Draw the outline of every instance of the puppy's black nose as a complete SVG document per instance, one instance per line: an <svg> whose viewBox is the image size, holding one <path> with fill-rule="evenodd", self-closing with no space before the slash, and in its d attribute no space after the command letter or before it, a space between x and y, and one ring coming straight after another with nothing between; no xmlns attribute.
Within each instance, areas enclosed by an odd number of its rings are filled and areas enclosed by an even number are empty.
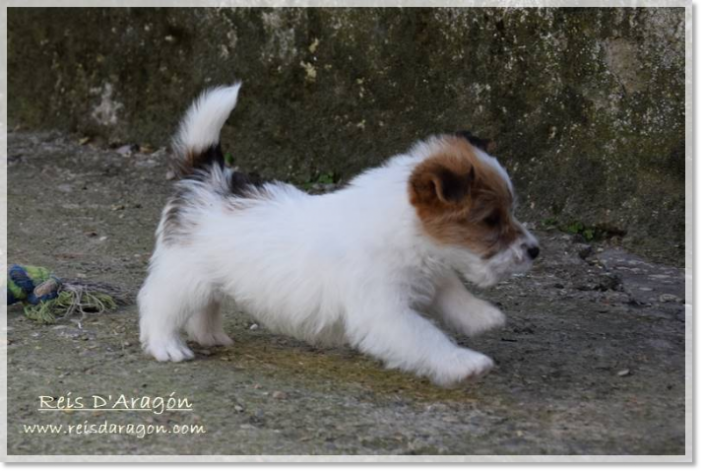
<svg viewBox="0 0 703 473"><path fill-rule="evenodd" d="M532 247L528 247L527 252L529 257L533 260L537 258L540 252L540 248L537 246L530 246Z"/></svg>

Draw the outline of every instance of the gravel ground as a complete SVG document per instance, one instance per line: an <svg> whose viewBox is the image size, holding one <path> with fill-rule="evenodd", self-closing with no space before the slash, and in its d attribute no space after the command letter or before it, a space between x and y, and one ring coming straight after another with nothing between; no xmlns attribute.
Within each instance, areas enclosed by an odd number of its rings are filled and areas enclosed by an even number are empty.
<svg viewBox="0 0 703 473"><path fill-rule="evenodd" d="M588 244L571 235L538 229L544 255L530 274L503 283L482 295L499 304L510 318L506 328L469 340L458 336L459 341L492 356L498 367L484 379L452 389L440 389L406 374L383 370L377 363L346 348L318 348L264 331L233 306L228 308L225 327L236 342L231 348L196 349L197 359L184 364L160 364L145 357L139 350L136 306L129 305L114 313L72 318L44 327L25 318L20 307L8 310L8 454L360 454L489 455L493 454L638 455L684 455L685 438L685 333L683 269L654 263L603 243ZM134 295L144 277L158 215L169 191L165 150L112 149L98 144L79 144L79 137L48 133L13 132L8 141L8 262L49 266L60 276L119 284ZM191 411L41 411L38 396L84 398L87 404L93 395L189 399ZM136 435L113 433L81 435L26 433L25 426L51 423L55 425L139 425L170 429L180 425L202 425L205 433Z"/></svg>

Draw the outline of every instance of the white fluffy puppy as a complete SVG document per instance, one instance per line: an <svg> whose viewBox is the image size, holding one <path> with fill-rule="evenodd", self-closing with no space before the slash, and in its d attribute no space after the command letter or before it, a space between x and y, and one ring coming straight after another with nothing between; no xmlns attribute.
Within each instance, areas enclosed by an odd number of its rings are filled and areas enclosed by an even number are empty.
<svg viewBox="0 0 703 473"><path fill-rule="evenodd" d="M513 217L513 188L506 172L471 134L439 135L417 143L406 153L390 158L383 166L365 171L340 190L324 195L310 195L289 184L252 182L247 176L225 167L219 140L220 129L235 106L240 86L212 88L199 97L185 115L175 140L182 177L162 214L148 276L139 294L141 342L145 351L160 361L190 359L194 355L181 338L183 329L191 340L205 346L233 344L223 330L220 307L224 297L232 297L239 306L269 329L313 342L345 342L391 367L426 376L439 385L449 385L490 370L493 364L489 357L456 344L424 315L433 314L463 334L473 335L503 324L505 317L496 307L470 294L459 275L477 286L488 287L513 273L527 271L539 251L536 239Z"/></svg>

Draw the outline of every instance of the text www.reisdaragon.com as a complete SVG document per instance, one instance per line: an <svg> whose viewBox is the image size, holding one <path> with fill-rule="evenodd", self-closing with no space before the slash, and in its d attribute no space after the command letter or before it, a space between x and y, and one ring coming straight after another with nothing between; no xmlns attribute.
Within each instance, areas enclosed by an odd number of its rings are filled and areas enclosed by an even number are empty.
<svg viewBox="0 0 703 473"><path fill-rule="evenodd" d="M155 425L138 423L134 424L119 424L106 421L102 423L88 423L88 422L69 424L23 424L23 431L25 434L48 435L127 435L139 438L143 438L150 435L200 435L206 433L205 427L201 425L179 424L171 426Z"/></svg>

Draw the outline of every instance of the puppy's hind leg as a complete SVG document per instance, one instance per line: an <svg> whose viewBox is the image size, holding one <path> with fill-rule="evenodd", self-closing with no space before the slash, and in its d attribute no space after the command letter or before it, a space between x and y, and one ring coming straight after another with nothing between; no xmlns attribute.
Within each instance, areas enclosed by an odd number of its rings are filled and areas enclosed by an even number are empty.
<svg viewBox="0 0 703 473"><path fill-rule="evenodd" d="M232 340L224 331L221 309L222 303L222 297L219 295L213 295L210 301L198 312L188 319L186 329L189 339L196 342L205 347L216 346L229 346L233 344Z"/></svg>
<svg viewBox="0 0 703 473"><path fill-rule="evenodd" d="M140 318L140 339L143 349L159 361L180 361L193 358L193 353L182 340L180 334L190 318L207 306L211 296L207 282L191 267L184 263L183 255L167 252L159 254L152 264L150 273L139 294L138 299Z"/></svg>

